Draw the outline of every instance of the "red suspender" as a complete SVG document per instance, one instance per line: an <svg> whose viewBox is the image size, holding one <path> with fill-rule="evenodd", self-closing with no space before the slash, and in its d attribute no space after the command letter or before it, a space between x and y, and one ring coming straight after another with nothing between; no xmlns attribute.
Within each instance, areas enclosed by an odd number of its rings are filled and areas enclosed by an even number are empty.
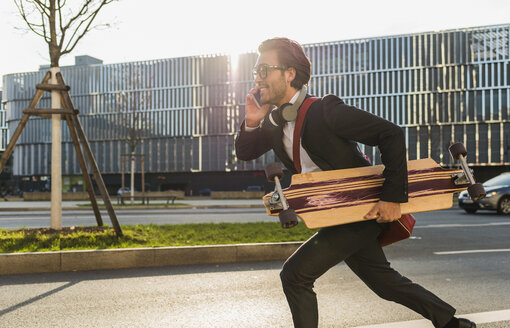
<svg viewBox="0 0 510 328"><path fill-rule="evenodd" d="M300 152L300 141L301 131L306 114L312 103L321 98L317 97L310 97L305 99L299 109L294 130L293 137L293 159L294 165L298 173L301 173Z"/></svg>

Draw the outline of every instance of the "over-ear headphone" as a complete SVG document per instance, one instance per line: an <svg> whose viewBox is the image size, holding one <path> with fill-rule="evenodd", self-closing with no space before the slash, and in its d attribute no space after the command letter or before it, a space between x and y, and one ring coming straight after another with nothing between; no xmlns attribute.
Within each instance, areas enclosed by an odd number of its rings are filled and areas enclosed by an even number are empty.
<svg viewBox="0 0 510 328"><path fill-rule="evenodd" d="M299 95L297 99L293 104L289 103L283 104L281 107L273 109L269 115L270 122L275 126L279 126L284 124L289 121L294 121L297 117L298 111L306 96L307 90L306 86L303 86L301 90L299 91Z"/></svg>

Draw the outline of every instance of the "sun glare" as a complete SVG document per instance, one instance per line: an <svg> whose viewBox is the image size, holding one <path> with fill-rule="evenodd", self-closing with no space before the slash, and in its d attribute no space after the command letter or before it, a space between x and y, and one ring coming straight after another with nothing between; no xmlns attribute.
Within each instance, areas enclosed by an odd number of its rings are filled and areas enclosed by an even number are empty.
<svg viewBox="0 0 510 328"><path fill-rule="evenodd" d="M224 51L230 58L231 69L234 74L238 73L240 57L248 53L255 52L257 48L260 41L256 40L250 41L252 40L244 40L238 43L231 41L234 44L230 44Z"/></svg>
<svg viewBox="0 0 510 328"><path fill-rule="evenodd" d="M237 72L239 61L240 53L236 51L230 51L228 54L230 58L230 60L231 68L232 72Z"/></svg>

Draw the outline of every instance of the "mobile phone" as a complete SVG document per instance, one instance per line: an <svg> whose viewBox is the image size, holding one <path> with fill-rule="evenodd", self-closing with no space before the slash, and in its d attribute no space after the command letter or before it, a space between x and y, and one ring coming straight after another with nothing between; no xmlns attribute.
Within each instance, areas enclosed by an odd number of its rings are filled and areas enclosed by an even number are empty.
<svg viewBox="0 0 510 328"><path fill-rule="evenodd" d="M254 94L253 95L253 100L254 98L256 105L259 107L257 108L261 108L261 101L260 90L256 90L258 91Z"/></svg>

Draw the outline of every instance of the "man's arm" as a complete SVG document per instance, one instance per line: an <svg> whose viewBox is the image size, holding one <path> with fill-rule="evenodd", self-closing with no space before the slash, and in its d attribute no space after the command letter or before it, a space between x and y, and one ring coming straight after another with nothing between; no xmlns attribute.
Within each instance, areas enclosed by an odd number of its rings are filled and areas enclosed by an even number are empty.
<svg viewBox="0 0 510 328"><path fill-rule="evenodd" d="M381 159L385 167L383 174L385 178L381 196L381 201L367 214L366 218L373 218L378 217L378 222L390 222L400 217L400 203L408 201L407 188L407 169L405 139L402 129L398 126L384 119L367 112L345 104L342 100L334 96L326 96L323 101L325 120L330 128L337 136L372 146L378 146L381 153Z"/></svg>
<svg viewBox="0 0 510 328"><path fill-rule="evenodd" d="M247 161L256 159L271 149L271 145L267 139L266 133L259 127L252 131L246 131L245 122L243 122L241 126L240 130L235 140L235 149L237 158L241 160Z"/></svg>

